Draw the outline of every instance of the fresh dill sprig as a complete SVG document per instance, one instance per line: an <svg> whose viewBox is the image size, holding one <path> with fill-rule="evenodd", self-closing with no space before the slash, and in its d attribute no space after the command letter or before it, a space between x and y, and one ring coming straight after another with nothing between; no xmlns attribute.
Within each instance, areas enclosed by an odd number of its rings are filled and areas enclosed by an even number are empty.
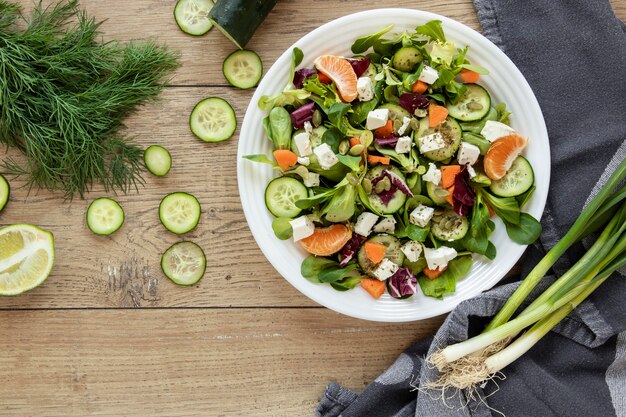
<svg viewBox="0 0 626 417"><path fill-rule="evenodd" d="M17 148L26 156L26 163L7 158L3 163L3 170L10 174L27 176L29 185L52 190L63 190L69 199L77 193L82 196L96 183L102 183L106 189L128 191L144 181L141 176L142 150L120 132L125 118L147 100L155 99L164 86L162 81L171 75L179 65L179 55L152 40L122 44L115 42L100 43L96 40L100 23L79 9L77 0L62 0L48 7L37 4L30 18L22 16L20 6L0 0L0 143Z"/></svg>

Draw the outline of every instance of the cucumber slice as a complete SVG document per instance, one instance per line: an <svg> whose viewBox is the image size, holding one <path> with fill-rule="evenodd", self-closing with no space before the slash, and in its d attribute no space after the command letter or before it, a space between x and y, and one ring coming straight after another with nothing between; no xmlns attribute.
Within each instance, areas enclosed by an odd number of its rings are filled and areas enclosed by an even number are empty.
<svg viewBox="0 0 626 417"><path fill-rule="evenodd" d="M233 86L243 89L248 89L256 86L262 76L263 70L263 65L261 59L255 52L248 50L237 50L229 55L225 60L223 64L223 73L227 81Z"/></svg>
<svg viewBox="0 0 626 417"><path fill-rule="evenodd" d="M213 27L213 23L209 20L208 15L215 3L211 0L178 0L174 9L174 16L177 24L183 32L195 36L199 36L205 34Z"/></svg>
<svg viewBox="0 0 626 417"><path fill-rule="evenodd" d="M8 182L4 176L0 175L0 212L4 209L8 201L10 194L10 186Z"/></svg>
<svg viewBox="0 0 626 417"><path fill-rule="evenodd" d="M452 241L462 239L467 233L469 229L469 222L466 217L457 215L453 210L446 210L442 212L440 211L436 211L431 221L431 231L434 237L443 241Z"/></svg>
<svg viewBox="0 0 626 417"><path fill-rule="evenodd" d="M430 128L428 118L424 118L420 119L418 131L415 137L416 139L437 132L441 133L444 139L445 147L440 149L424 153L423 155L433 161L443 161L454 156L460 146L462 135L462 131L459 124L453 119L449 117L439 125L434 128Z"/></svg>
<svg viewBox="0 0 626 417"><path fill-rule="evenodd" d="M465 121L474 121L479 120L486 116L489 112L491 107L491 99L489 93L482 87L476 84L466 84L467 89L465 93L460 97L456 103L449 103L445 105L451 116L458 120Z"/></svg>
<svg viewBox="0 0 626 417"><path fill-rule="evenodd" d="M144 152L144 163L147 169L155 176L164 176L170 171L172 162L171 155L168 150L161 146L157 145L150 145Z"/></svg>
<svg viewBox="0 0 626 417"><path fill-rule="evenodd" d="M162 200L159 206L159 213L160 221L166 229L176 234L184 234L194 229L197 225L199 221L201 212L201 206L195 196L184 192L176 192L167 195Z"/></svg>
<svg viewBox="0 0 626 417"><path fill-rule="evenodd" d="M166 276L176 284L186 286L196 284L204 275L206 268L206 257L204 251L197 244L187 241L176 243L166 250L161 259L161 269Z"/></svg>
<svg viewBox="0 0 626 417"><path fill-rule="evenodd" d="M378 107L380 108L389 110L389 119L402 122L405 117L411 117L410 113L405 109L399 105L391 103L386 103Z"/></svg>
<svg viewBox="0 0 626 417"><path fill-rule="evenodd" d="M286 217L293 218L297 216L302 210L295 205L295 202L308 197L308 190L302 183L294 178L285 176L276 178L269 183L265 191L265 202L268 209L275 217Z"/></svg>
<svg viewBox="0 0 626 417"><path fill-rule="evenodd" d="M235 113L231 106L226 100L216 97L209 97L199 102L194 108L190 116L190 127L195 136L206 142L218 142L227 140L234 134L237 124Z"/></svg>
<svg viewBox="0 0 626 417"><path fill-rule="evenodd" d="M386 247L386 252L385 257L396 264L402 267L405 257L405 256L401 250L401 241L391 235L382 234L380 235L375 235L366 241L370 242L382 244ZM362 245L358 251L357 258L358 263L364 273L371 276L376 268L376 265L367 256L364 245Z"/></svg>
<svg viewBox="0 0 626 417"><path fill-rule="evenodd" d="M513 162L510 168L502 179L491 181L490 189L493 194L502 197L514 197L524 193L530 189L534 182L534 173L531 164L522 156L518 156Z"/></svg>
<svg viewBox="0 0 626 417"><path fill-rule="evenodd" d="M424 59L420 51L416 47L411 46L401 48L393 55L392 62L392 66L397 69L401 71L408 72L412 72L417 65Z"/></svg>
<svg viewBox="0 0 626 417"><path fill-rule="evenodd" d="M392 196L387 205L385 205L380 197L373 191L369 195L370 203L375 210L382 214L391 214L396 212L404 206L406 200L406 196L399 188ZM388 170L399 176L405 182L405 176L398 168L387 165L378 165L368 171L364 177L370 181L382 175L383 170Z"/></svg>
<svg viewBox="0 0 626 417"><path fill-rule="evenodd" d="M493 107L491 107L488 112L486 116L479 120L470 122L463 122L459 124L464 132L469 132L477 134L480 134L485 125L488 120L496 121L498 118L498 111Z"/></svg>
<svg viewBox="0 0 626 417"><path fill-rule="evenodd" d="M436 185L430 182L426 182L426 190L428 195L434 204L440 206L449 205L445 198L449 193L449 191L445 189L438 185Z"/></svg>
<svg viewBox="0 0 626 417"><path fill-rule="evenodd" d="M125 218L124 211L117 201L109 198L98 198L92 202L88 208L86 218L88 227L94 234L101 235L110 235L119 229L122 225Z"/></svg>

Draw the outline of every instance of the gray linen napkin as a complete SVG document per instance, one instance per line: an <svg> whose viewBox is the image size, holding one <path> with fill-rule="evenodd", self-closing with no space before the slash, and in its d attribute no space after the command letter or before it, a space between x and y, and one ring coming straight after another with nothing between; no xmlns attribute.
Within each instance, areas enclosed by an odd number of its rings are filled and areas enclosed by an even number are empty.
<svg viewBox="0 0 626 417"><path fill-rule="evenodd" d="M394 364L359 394L332 382L328 387L316 411L319 417L397 417L490 416L502 413L509 417L582 416L609 416L626 417L626 309L623 301L626 297L626 279L616 274L521 359L505 369L506 378L489 384L477 393L479 399L470 400L453 392L445 392L443 401L440 392L416 388L436 379L436 372L423 364L423 358L440 346L456 342L478 333L519 284L503 285L459 305L448 317L434 338L418 341L398 358ZM553 246L626 155L626 27L615 16L608 0L474 0L483 32L514 61L528 80L540 103L547 125L551 144L552 174L548 203L542 221L544 229L540 242L527 250L525 269L530 269L547 250ZM566 259L553 268L557 275L571 263ZM581 251L581 247L572 249L570 256L574 257Z"/></svg>

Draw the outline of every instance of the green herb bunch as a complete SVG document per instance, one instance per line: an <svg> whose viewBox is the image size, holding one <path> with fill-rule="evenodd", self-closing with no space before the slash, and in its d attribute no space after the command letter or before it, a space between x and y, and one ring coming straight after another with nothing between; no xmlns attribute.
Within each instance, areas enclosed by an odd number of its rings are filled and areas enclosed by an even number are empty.
<svg viewBox="0 0 626 417"><path fill-rule="evenodd" d="M82 196L98 181L107 189L127 191L143 181L141 174L142 149L132 143L121 133L124 118L147 100L155 98L164 86L161 81L172 74L178 66L178 55L151 40L124 44L113 42L97 42L99 23L78 8L78 0L60 1L47 7L37 4L30 18L22 16L20 6L0 0L0 142L19 149L26 157L26 162L10 158L3 161L3 170L10 174L28 176L28 185L53 190L63 190L69 199L77 193Z"/></svg>

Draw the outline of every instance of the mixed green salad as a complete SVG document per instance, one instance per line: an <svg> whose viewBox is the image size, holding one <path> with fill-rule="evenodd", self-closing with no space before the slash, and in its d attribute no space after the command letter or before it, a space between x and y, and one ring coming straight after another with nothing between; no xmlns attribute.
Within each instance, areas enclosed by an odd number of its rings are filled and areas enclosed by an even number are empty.
<svg viewBox="0 0 626 417"><path fill-rule="evenodd" d="M353 57L316 56L313 68L299 68L304 53L294 48L289 85L279 95L262 97L258 106L269 112L262 125L273 146L273 155L248 155L248 159L273 165L281 175L269 182L265 191L265 202L274 219L272 226L278 239L293 239L311 254L302 262L301 275L315 283L329 283L335 290L346 291L360 285L376 299L386 292L395 298L408 298L417 292L418 283L424 295L439 298L455 291L456 281L470 273L473 253L494 260L497 250L489 238L495 227L492 216L500 216L512 241L528 245L541 234L540 223L521 209L535 191L533 168L521 154L528 140L509 126L509 114L504 103L494 104L489 93L479 82L489 71L466 60L467 47L459 48L445 37L440 21L431 21L410 32L387 37L392 27L356 40L352 47Z"/></svg>

